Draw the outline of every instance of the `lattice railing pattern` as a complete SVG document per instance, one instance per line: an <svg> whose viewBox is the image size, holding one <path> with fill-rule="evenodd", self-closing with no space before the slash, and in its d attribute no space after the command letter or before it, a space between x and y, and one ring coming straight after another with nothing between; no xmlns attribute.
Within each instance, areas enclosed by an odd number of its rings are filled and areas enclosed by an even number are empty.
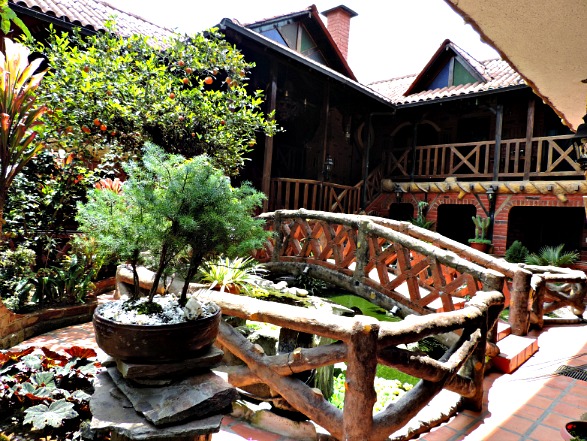
<svg viewBox="0 0 587 441"><path fill-rule="evenodd" d="M382 295L421 314L459 309L480 290L500 290L503 286L503 275L468 261L449 251L436 248L431 244L379 225L365 217L301 210L297 211L279 211L263 215L268 221L268 226L277 233L256 256L258 260L271 266L297 265L299 270L306 265L316 277L335 282L345 281L357 290Z"/></svg>

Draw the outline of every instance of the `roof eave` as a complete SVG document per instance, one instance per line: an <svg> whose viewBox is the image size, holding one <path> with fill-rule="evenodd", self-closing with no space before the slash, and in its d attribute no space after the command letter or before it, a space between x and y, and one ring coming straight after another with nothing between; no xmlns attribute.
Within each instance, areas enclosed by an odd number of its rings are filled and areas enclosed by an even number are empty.
<svg viewBox="0 0 587 441"><path fill-rule="evenodd" d="M501 93L524 89L531 89L527 84L523 84L521 85L517 85L494 89L464 94L454 95L452 96L419 101L408 103L394 103L398 110L404 108L416 107L421 106L465 99L472 98L476 98L482 96L486 96L495 95Z"/></svg>
<svg viewBox="0 0 587 441"><path fill-rule="evenodd" d="M318 63L313 62L300 54L273 41L262 36L256 32L242 26L236 24L230 19L224 18L219 25L220 30L227 28L235 32L260 44L268 47L279 54L293 59L310 69L317 71L329 78L337 81L355 90L368 96L384 105L394 108L397 106L384 97L377 94L353 79L347 77L329 68Z"/></svg>

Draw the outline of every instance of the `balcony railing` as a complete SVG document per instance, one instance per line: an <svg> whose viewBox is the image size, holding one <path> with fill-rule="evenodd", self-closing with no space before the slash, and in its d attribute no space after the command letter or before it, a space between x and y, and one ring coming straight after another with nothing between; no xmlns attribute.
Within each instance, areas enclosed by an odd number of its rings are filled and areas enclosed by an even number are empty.
<svg viewBox="0 0 587 441"><path fill-rule="evenodd" d="M379 165L373 169L367 178L365 186L363 180L353 186L344 185L328 182L304 179L284 178L271 178L269 201L269 211L284 209L296 210L301 208L335 213L352 214L360 213L362 198L366 205L377 197L381 190L381 181L383 177L383 167Z"/></svg>
<svg viewBox="0 0 587 441"><path fill-rule="evenodd" d="M495 142L486 141L466 143L419 146L413 151L409 148L387 152L384 159L385 167L385 176L395 179L438 180L450 177L484 179L521 180L551 178L582 178L583 173L573 157L573 149L570 142L571 135L532 138L531 143L527 143L525 138L504 140L498 153L495 148Z"/></svg>
<svg viewBox="0 0 587 441"><path fill-rule="evenodd" d="M358 184L354 186L350 186L321 181L302 179L280 178L273 178L271 181L271 189L269 199L269 211L273 211L277 209L297 209L302 208L337 213L344 213L348 214L357 213L361 207L361 195L362 181Z"/></svg>

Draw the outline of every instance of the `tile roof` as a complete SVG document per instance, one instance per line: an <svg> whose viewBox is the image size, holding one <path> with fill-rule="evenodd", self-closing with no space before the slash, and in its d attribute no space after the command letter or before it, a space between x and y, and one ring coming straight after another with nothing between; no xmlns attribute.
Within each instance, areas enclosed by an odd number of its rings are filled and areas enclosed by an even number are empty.
<svg viewBox="0 0 587 441"><path fill-rule="evenodd" d="M127 36L133 34L143 34L158 38L165 38L173 35L173 31L164 27L155 24L139 16L119 9L106 1L94 0L11 0L10 3L30 9L60 19L73 25L77 25L95 31L104 29L104 22L112 16L116 16L116 21L120 35Z"/></svg>
<svg viewBox="0 0 587 441"><path fill-rule="evenodd" d="M446 87L438 89L421 91L407 96L403 96L417 78L419 74L414 74L392 79L379 81L368 84L369 87L386 97L392 102L397 105L421 103L453 97L493 91L500 89L526 85L523 79L506 61L499 59L493 59L482 62L478 62L477 70L482 69L483 75L486 79L486 82L478 82L462 85Z"/></svg>

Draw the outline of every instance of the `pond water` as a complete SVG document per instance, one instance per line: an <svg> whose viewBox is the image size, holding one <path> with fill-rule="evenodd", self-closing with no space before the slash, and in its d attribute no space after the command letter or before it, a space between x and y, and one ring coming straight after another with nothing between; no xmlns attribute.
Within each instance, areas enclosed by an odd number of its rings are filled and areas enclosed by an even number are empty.
<svg viewBox="0 0 587 441"><path fill-rule="evenodd" d="M401 321L401 319L382 308L359 296L343 292L328 292L319 294L321 297L353 310L356 314L360 314L376 318L381 321L385 321L394 322Z"/></svg>

